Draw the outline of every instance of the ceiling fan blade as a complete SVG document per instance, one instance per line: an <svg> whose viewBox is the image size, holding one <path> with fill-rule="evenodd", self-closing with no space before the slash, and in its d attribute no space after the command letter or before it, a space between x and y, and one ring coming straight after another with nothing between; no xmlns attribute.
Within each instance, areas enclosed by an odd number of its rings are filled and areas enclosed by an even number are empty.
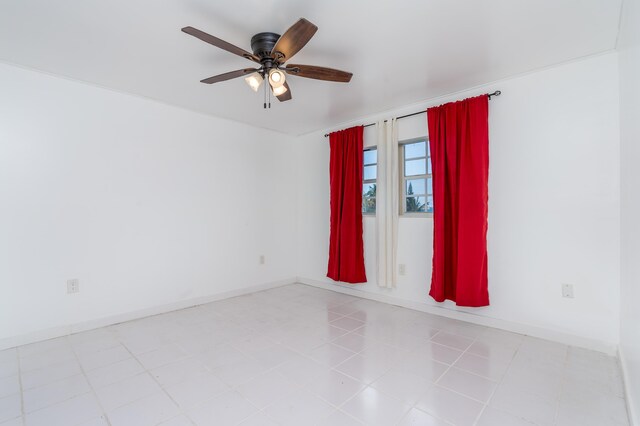
<svg viewBox="0 0 640 426"><path fill-rule="evenodd" d="M292 99L292 95L291 90L286 81L284 84L284 85L287 89L287 91L281 95L276 97L279 98L277 99L281 102L287 101Z"/></svg>
<svg viewBox="0 0 640 426"><path fill-rule="evenodd" d="M304 47L317 31L318 27L307 20L303 18L301 18L284 33L278 40L272 50L271 56L275 58L281 54L284 58L279 62L282 63L291 59L296 53Z"/></svg>
<svg viewBox="0 0 640 426"><path fill-rule="evenodd" d="M249 68L243 69L229 72L222 74L214 76L201 80L202 83L211 84L228 80L250 74L259 70L260 69Z"/></svg>
<svg viewBox="0 0 640 426"><path fill-rule="evenodd" d="M302 77L321 80L348 83L351 79L353 74L351 73L335 69L309 65L297 65L289 64L284 70L289 74Z"/></svg>
<svg viewBox="0 0 640 426"><path fill-rule="evenodd" d="M231 53L248 59L258 63L260 62L259 58L241 48L195 28L189 26L182 28L182 31L199 39L205 42L227 51Z"/></svg>

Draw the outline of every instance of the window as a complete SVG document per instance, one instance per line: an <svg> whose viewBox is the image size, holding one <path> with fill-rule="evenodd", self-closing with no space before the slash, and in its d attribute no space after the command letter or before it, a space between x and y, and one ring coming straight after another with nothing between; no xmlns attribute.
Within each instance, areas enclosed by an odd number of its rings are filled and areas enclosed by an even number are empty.
<svg viewBox="0 0 640 426"><path fill-rule="evenodd" d="M402 143L400 146L400 164L401 186L403 213L410 214L418 213L421 214L433 214L433 206L432 173L428 140L423 139Z"/></svg>
<svg viewBox="0 0 640 426"><path fill-rule="evenodd" d="M363 190L362 209L363 214L373 215L376 211L376 189L377 167L377 148L371 148L364 150Z"/></svg>

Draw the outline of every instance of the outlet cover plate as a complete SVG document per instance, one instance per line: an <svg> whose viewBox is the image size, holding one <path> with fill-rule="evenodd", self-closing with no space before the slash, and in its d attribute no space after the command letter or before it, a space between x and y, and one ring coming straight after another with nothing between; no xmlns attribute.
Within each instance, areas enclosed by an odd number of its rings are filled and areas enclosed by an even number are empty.
<svg viewBox="0 0 640 426"><path fill-rule="evenodd" d="M69 294L78 293L79 291L79 279L70 279L68 280L67 281L67 293Z"/></svg>
<svg viewBox="0 0 640 426"><path fill-rule="evenodd" d="M573 286L572 284L568 284L564 283L566 284L562 284L562 296L565 298L574 298L574 291Z"/></svg>
<svg viewBox="0 0 640 426"><path fill-rule="evenodd" d="M406 273L406 265L404 264L399 264L399 275L404 276Z"/></svg>

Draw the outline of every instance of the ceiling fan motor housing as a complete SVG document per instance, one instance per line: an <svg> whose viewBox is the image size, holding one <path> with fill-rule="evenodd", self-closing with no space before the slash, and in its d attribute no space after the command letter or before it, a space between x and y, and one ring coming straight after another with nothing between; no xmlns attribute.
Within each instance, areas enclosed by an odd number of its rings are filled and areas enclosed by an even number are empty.
<svg viewBox="0 0 640 426"><path fill-rule="evenodd" d="M254 35L251 39L251 46L253 53L257 56L262 60L267 58L271 59L271 53L273 48L280 37L280 35L275 33L269 32L264 32Z"/></svg>

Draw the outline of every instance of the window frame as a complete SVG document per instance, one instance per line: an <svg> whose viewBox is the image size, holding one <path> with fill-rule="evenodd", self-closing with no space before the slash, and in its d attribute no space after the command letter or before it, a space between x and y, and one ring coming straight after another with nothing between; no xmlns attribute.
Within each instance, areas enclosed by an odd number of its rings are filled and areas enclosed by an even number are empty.
<svg viewBox="0 0 640 426"><path fill-rule="evenodd" d="M415 218L433 218L433 212L406 212L406 201L407 197L406 190L406 184L407 180L422 179L432 179L433 183L433 174L429 172L429 164L431 160L429 139L427 135L420 137L399 141L398 145L399 147L399 185L400 194L399 213L400 217ZM426 159L426 173L422 175L418 175L407 177L405 175L405 146L420 142L426 142L426 157L417 157L414 159ZM433 199L433 193L430 194L427 192L424 195L426 200L430 195ZM427 186L425 181L425 192L428 191Z"/></svg>
<svg viewBox="0 0 640 426"><path fill-rule="evenodd" d="M372 146L368 146L363 149L363 185L372 183L376 185L377 189L377 174L378 161L377 144ZM370 179L364 180L364 168L367 166L375 165L376 169L376 179ZM371 164L366 164L365 166L364 159L364 153L367 151L371 151L376 150L376 162ZM363 217L375 217L377 210L377 190L376 191L376 196L373 198L375 201L376 210L372 212L365 212L363 206L364 208L364 203L361 208ZM364 202L365 196L363 190L362 197L362 201ZM369 197L367 198L371 198L373 197Z"/></svg>

